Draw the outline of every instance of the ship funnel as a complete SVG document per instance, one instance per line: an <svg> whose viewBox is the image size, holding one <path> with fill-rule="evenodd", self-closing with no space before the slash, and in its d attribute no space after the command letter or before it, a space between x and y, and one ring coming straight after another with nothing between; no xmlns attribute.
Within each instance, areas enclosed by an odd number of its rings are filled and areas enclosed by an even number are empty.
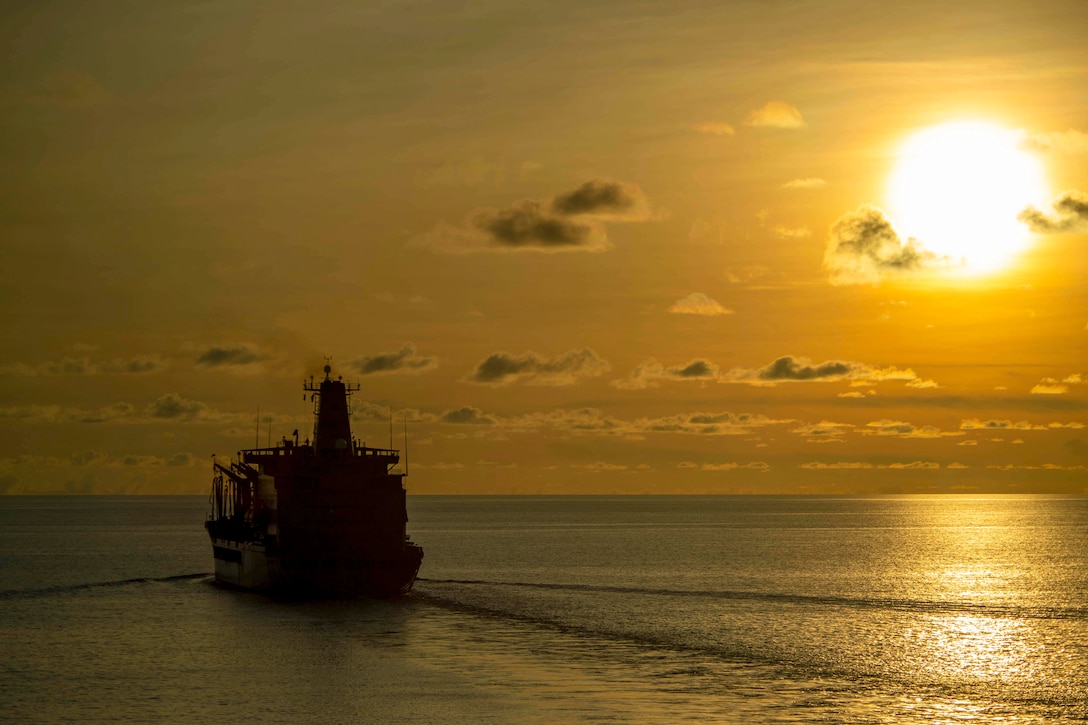
<svg viewBox="0 0 1088 725"><path fill-rule="evenodd" d="M347 442L352 440L348 403L348 397L351 391L341 380L332 380L328 375L328 366L326 366L326 378L320 382L314 436L314 445L318 450L347 448Z"/></svg>

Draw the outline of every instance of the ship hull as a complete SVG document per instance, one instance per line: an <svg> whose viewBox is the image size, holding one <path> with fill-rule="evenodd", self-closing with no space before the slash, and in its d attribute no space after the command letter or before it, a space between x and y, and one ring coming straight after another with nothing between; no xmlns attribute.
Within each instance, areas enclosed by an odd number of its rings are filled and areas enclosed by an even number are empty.
<svg viewBox="0 0 1088 725"><path fill-rule="evenodd" d="M377 561L342 561L334 559L302 560L282 556L258 542L230 540L212 537L216 582L227 586L280 596L311 598L322 597L354 598L359 597L389 598L407 594L414 584L422 558L422 548L412 544L406 545L401 556Z"/></svg>

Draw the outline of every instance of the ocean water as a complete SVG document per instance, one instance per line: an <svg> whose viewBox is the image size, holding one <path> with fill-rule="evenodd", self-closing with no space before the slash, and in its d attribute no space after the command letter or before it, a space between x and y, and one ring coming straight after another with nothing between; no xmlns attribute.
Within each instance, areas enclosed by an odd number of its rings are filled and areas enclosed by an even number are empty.
<svg viewBox="0 0 1088 725"><path fill-rule="evenodd" d="M410 533L427 551L414 594L396 601L282 602L213 585L210 547L201 525L208 507L202 497L0 497L0 719L13 722L526 723L1067 723L1088 721L1088 499L1081 497L903 497L885 498L789 497L409 497Z"/></svg>

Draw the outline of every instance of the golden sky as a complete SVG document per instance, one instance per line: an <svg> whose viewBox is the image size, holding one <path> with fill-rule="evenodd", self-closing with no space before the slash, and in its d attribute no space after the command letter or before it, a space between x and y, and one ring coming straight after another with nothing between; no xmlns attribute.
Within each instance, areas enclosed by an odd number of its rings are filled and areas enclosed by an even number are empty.
<svg viewBox="0 0 1088 725"><path fill-rule="evenodd" d="M254 445L260 406L260 445L311 426L300 384L330 357L336 373L363 386L355 402L354 431L370 445L389 445L391 407L397 448L408 442L411 493L1088 492L1088 7L1088 2L584 2L116 2L9 2L2 12L0 216L0 493L204 493L210 482L210 457Z"/></svg>

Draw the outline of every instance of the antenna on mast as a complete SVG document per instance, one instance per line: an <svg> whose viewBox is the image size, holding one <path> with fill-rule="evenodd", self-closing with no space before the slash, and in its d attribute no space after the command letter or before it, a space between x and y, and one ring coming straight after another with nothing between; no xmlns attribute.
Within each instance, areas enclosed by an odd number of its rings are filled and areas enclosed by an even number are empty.
<svg viewBox="0 0 1088 725"><path fill-rule="evenodd" d="M407 427L407 417L405 414L404 423L404 453L405 471L404 475L407 476L408 474L408 450Z"/></svg>
<svg viewBox="0 0 1088 725"><path fill-rule="evenodd" d="M255 442L255 448L259 448L260 417L260 409L258 404L257 411L256 425Z"/></svg>

